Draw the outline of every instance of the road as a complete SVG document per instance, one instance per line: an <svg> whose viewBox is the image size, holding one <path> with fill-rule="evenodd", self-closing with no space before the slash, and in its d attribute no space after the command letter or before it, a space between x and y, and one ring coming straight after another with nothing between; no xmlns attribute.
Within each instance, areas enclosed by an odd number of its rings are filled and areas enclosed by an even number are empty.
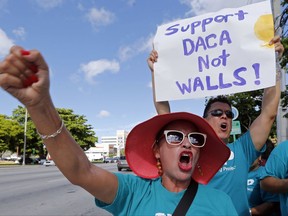
<svg viewBox="0 0 288 216"><path fill-rule="evenodd" d="M40 165L24 166L20 166L14 167L0 167L0 215L3 216L70 216L87 216L92 215L111 216L111 214L95 206L93 196L80 187L71 184L61 173L56 166L47 167ZM117 171L116 163L109 164L99 164L104 168L111 171Z"/></svg>

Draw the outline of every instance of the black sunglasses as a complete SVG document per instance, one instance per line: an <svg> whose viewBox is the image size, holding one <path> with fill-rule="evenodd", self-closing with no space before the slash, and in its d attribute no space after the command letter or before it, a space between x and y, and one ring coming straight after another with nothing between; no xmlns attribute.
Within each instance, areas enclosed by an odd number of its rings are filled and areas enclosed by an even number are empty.
<svg viewBox="0 0 288 216"><path fill-rule="evenodd" d="M220 109L217 109L213 110L209 112L212 116L216 117L220 117L221 116L225 113L225 115L228 117L226 118L232 119L234 117L234 113L230 110L225 110L225 111Z"/></svg>

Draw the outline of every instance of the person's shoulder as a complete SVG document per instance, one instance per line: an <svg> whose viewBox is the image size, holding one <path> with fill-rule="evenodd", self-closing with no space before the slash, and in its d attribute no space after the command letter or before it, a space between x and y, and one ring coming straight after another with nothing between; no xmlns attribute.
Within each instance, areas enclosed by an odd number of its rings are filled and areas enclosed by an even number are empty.
<svg viewBox="0 0 288 216"><path fill-rule="evenodd" d="M251 162L252 163L260 153L266 150L265 144L260 151L257 151L253 142L251 135L250 130L248 130L235 140L231 143L227 145L230 149L232 151L235 153L240 152L237 150L244 151L245 155L250 154L248 155L253 154L253 158L252 155L249 157L252 157ZM256 153L257 155L255 156L254 154Z"/></svg>
<svg viewBox="0 0 288 216"><path fill-rule="evenodd" d="M265 172L265 167L263 166L259 166L255 171L255 178L260 179L262 175L263 172Z"/></svg>
<svg viewBox="0 0 288 216"><path fill-rule="evenodd" d="M281 142L275 146L279 148L277 149L281 148L284 149L288 149L288 140Z"/></svg>
<svg viewBox="0 0 288 216"><path fill-rule="evenodd" d="M288 140L281 142L275 145L275 147L272 151L268 159L268 161L270 157L278 157L276 156L283 157L288 157Z"/></svg>
<svg viewBox="0 0 288 216"><path fill-rule="evenodd" d="M157 183L159 180L159 178L155 179L146 179L133 174L126 174L117 172L113 173L115 174L119 181L125 182L126 184L130 185L134 184L139 185L149 185Z"/></svg>
<svg viewBox="0 0 288 216"><path fill-rule="evenodd" d="M226 144L229 145L234 145L238 144L243 145L243 143L248 143L252 142L252 138L251 137L249 129L248 131L247 131L240 136L235 140L233 142Z"/></svg>
<svg viewBox="0 0 288 216"><path fill-rule="evenodd" d="M137 176L129 174L125 174L117 172L114 173L115 175L118 179L118 181L131 182L138 181L140 178Z"/></svg>
<svg viewBox="0 0 288 216"><path fill-rule="evenodd" d="M235 142L238 142L236 141L241 142L249 140L250 141L251 140L252 141L250 130L251 129L248 130L244 133L238 138L237 138Z"/></svg>

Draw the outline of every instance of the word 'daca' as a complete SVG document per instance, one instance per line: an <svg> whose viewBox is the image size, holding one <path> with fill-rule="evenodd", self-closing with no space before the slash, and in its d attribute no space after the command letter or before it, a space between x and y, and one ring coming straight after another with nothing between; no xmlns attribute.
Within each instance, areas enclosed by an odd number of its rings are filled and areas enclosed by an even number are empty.
<svg viewBox="0 0 288 216"><path fill-rule="evenodd" d="M218 38L216 34L211 34L205 37L198 37L195 41L189 38L184 39L182 40L183 48L184 55L187 56L192 55L195 51L195 53L199 51L199 49L205 50L214 48L218 46L218 45L221 46L225 43L230 44L232 43L232 40L230 36L228 31L224 30L219 36Z"/></svg>

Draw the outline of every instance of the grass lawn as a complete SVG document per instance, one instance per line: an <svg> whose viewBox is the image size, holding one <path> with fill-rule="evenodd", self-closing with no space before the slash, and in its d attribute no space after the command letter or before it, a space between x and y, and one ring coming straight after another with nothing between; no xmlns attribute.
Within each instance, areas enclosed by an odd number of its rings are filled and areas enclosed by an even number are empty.
<svg viewBox="0 0 288 216"><path fill-rule="evenodd" d="M20 165L18 164L17 164L13 161L2 161L1 159L0 164L1 165Z"/></svg>

